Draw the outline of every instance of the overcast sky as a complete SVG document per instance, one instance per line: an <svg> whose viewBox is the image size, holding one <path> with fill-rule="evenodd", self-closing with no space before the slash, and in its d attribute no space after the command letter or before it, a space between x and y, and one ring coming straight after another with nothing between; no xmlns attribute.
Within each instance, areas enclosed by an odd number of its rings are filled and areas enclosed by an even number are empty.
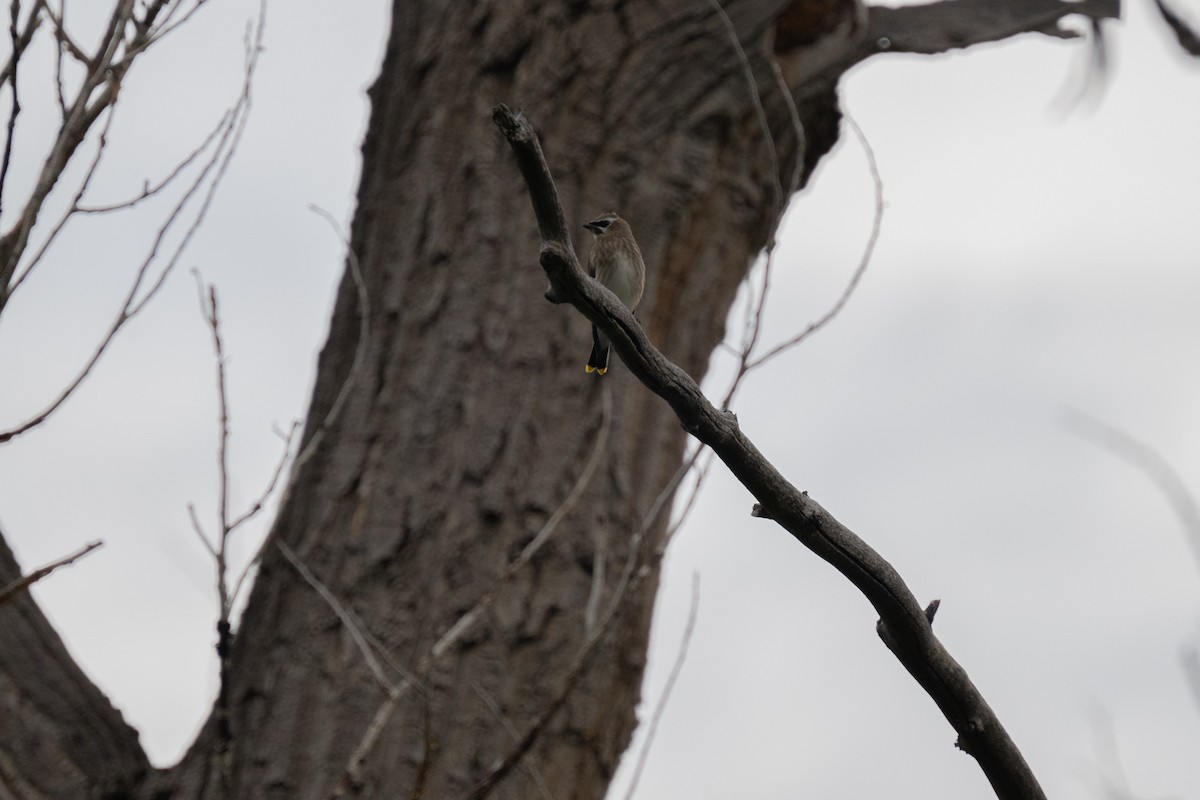
<svg viewBox="0 0 1200 800"><path fill-rule="evenodd" d="M942 598L935 628L1009 729L1051 797L1094 798L1113 774L1114 751L1137 797L1200 797L1200 712L1180 669L1183 647L1200 643L1200 568L1175 513L1146 474L1062 425L1067 409L1085 412L1153 446L1200 495L1200 156L1200 64L1181 56L1148 1L1132 0L1124 23L1110 28L1111 77L1103 92L1075 105L1088 48L1033 36L942 57L880 56L844 79L842 101L874 146L888 202L878 249L858 292L833 325L749 379L734 405L743 428L789 478L890 559L921 601ZM216 402L212 353L188 267L220 288L233 416L234 504L251 502L265 483L281 447L271 428L303 416L342 261L339 239L307 206L317 204L349 223L370 84L381 57L388 4L293 1L271 7L249 128L206 225L154 304L130 325L78 395L47 426L0 449L0 527L26 570L101 537L104 549L33 590L74 655L135 727L155 764L176 760L207 713L216 684L213 574L186 516L191 501L206 522L215 516ZM873 610L843 578L770 523L748 517L752 498L717 465L668 556L645 692L649 705L660 695L686 620L693 573L700 573L700 610L690 652L638 788L641 798L990 797L976 763L953 748L954 731L875 636ZM0 323L0 428L33 413L71 376L114 313L152 233L153 210L80 221L15 297ZM243 28L257 4L217 0L127 80L96 202L129 196L197 143L239 90ZM826 310L854 269L871 227L875 192L861 145L848 134L789 211L775 262L765 340L780 341ZM30 76L21 96L27 121L17 148L38 144L36 81ZM707 390L723 394L730 360L717 354ZM623 797L631 759L626 759L611 796ZM11 181L27 186L30 165L17 162ZM248 554L261 524L239 543Z"/></svg>

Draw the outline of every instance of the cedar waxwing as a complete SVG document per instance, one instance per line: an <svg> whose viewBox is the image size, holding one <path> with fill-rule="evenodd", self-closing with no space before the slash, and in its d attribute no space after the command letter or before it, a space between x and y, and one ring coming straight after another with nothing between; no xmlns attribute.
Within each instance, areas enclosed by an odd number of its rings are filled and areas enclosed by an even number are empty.
<svg viewBox="0 0 1200 800"><path fill-rule="evenodd" d="M628 223L611 211L584 225L595 237L588 261L588 273L616 295L631 311L635 309L642 296L645 280L645 266L639 249ZM585 369L587 373L596 372L601 375L607 372L610 346L608 339L593 325L592 329L593 347Z"/></svg>

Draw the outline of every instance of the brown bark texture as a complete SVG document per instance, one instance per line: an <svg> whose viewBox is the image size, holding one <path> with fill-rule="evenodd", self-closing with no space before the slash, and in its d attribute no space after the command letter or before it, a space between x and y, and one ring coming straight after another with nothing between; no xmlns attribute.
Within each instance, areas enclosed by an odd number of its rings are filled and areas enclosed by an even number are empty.
<svg viewBox="0 0 1200 800"><path fill-rule="evenodd" d="M396 0L386 57L375 85L351 245L368 302L347 270L320 365L305 436L315 447L299 469L271 533L312 574L304 576L275 545L267 548L232 650L226 726L211 720L178 767L151 773L131 729L80 673L28 598L0 607L1 797L457 798L471 796L534 728L523 763L496 783L492 797L602 798L633 731L665 521L658 516L640 544L643 565L611 624L556 713L544 713L561 691L586 641L588 605L610 603L637 531L680 464L685 435L670 408L617 364L603 379L582 370L590 342L587 320L569 307L543 301L547 280L537 265L538 227L508 145L490 120L498 101L521 106L537 123L570 231L604 210L630 219L649 271L638 319L656 348L697 379L703 374L740 281L772 232L797 159L806 175L837 138L836 82L845 69L877 51L878 21L854 1L743 0L725 5L754 73L752 88L725 23L706 0ZM607 391L613 415L599 468L548 544L508 581L504 571L567 498L595 446ZM1046 32L1046 13L1108 13L1108 4L1024 0L1009 5L1036 8L1025 29ZM485 593L494 600L439 659L429 657L434 645ZM947 38L944 49L1014 34L1008 19ZM777 58L805 127L798 137L771 60ZM3 656L12 642L40 641L25 663ZM36 782L68 756L62 785ZM382 664L382 683L361 654L365 639ZM360 764L351 760L375 722L378 734ZM322 426L349 377L347 404ZM787 11L786 37L775 39L775 21Z"/></svg>

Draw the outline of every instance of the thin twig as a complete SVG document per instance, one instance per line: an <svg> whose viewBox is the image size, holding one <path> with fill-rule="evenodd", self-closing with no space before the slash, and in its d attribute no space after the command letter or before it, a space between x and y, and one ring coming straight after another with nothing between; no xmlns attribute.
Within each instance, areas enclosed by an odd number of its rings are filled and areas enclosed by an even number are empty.
<svg viewBox="0 0 1200 800"><path fill-rule="evenodd" d="M778 345L752 361L746 367L746 372L750 372L791 348L796 346L832 321L846 305L857 288L871 261L880 234L885 205L883 194L883 184L873 150L857 123L848 114L845 118L859 139L866 155L875 190L875 211L870 235L859 262L849 281L838 299L828 311L798 334Z"/></svg>
<svg viewBox="0 0 1200 800"><path fill-rule="evenodd" d="M605 636L628 594L628 590L648 574L647 570L637 568L641 560L644 537L657 520L681 481L690 470L699 454L698 449L677 470L656 498L629 540L629 550L624 567L604 615L580 648L554 696L544 705L541 712L516 745L505 757L499 760L469 795L470 800L484 800L525 756L578 683L598 646Z"/></svg>
<svg viewBox="0 0 1200 800"><path fill-rule="evenodd" d="M276 540L276 547L307 584L314 590L336 615L348 632L362 655L365 663L380 686L390 694L396 687L387 677L372 648L357 621L332 592L309 569L284 541Z"/></svg>
<svg viewBox="0 0 1200 800"><path fill-rule="evenodd" d="M766 112L761 99L753 69L738 36L733 22L717 0L707 0L714 12L720 19L724 26L737 55L750 95L758 123L763 133L770 160L773 181L774 201L774 215L777 220L785 201L784 191L780 179L779 162L773 137L771 133ZM769 234L768 249L773 248L775 226L772 224Z"/></svg>
<svg viewBox="0 0 1200 800"><path fill-rule="evenodd" d="M630 784L625 796L626 800L632 800L657 732L657 728L686 659L689 646L696 624L700 594L700 582L698 573L693 573L691 603L689 613L677 654L666 683L651 718L644 742L638 756Z"/></svg>
<svg viewBox="0 0 1200 800"><path fill-rule="evenodd" d="M748 297L747 319L741 349L737 353L739 361L735 376L727 390L721 404L721 408L728 408L748 370L748 363L759 341L762 331L773 266L773 257L777 242L776 234L789 199L797 190L803 177L804 157L807 141L797 107L777 61L772 58L768 59L774 82L783 98L796 139L795 155L791 178L786 195L781 182L781 167L766 113L751 64L740 41L732 21L717 0L708 0L709 4L720 18L738 57L748 89L748 95L767 143L771 162L774 192L773 212L766 245L761 284L755 303L752 294Z"/></svg>
<svg viewBox="0 0 1200 800"><path fill-rule="evenodd" d="M0 605L9 602L18 594L26 590L33 584L41 580L59 568L69 565L82 558L103 545L103 540L96 540L86 545L76 552L41 567L19 578L0 589Z"/></svg>
<svg viewBox="0 0 1200 800"><path fill-rule="evenodd" d="M66 0L61 0L61 14L56 18L48 0L41 0L46 10L47 15L53 20L55 39L55 68L54 73L56 97L60 112L60 120L65 121L69 115L63 81L64 51L74 44L70 39L65 30Z"/></svg>
<svg viewBox="0 0 1200 800"><path fill-rule="evenodd" d="M756 345L761 332L765 305L769 290L774 248L777 242L775 232L786 202L780 175L780 166L776 147L751 63L742 45L732 21L717 0L707 1L721 21L737 56L748 90L748 94L766 145L770 161L773 196L773 223L769 228L762 282L754 312L748 316L741 349L738 376L728 391L721 407L728 407L744 369L745 362Z"/></svg>
<svg viewBox="0 0 1200 800"><path fill-rule="evenodd" d="M215 560L217 557L217 550L209 540L204 531L193 503L188 503L187 508L193 530L205 548Z"/></svg>
<svg viewBox="0 0 1200 800"><path fill-rule="evenodd" d="M40 12L45 0L36 0L30 11L25 24L10 54L9 59L0 70L0 84L8 82L17 60L21 57L28 46L41 23Z"/></svg>
<svg viewBox="0 0 1200 800"><path fill-rule="evenodd" d="M307 440L293 462L288 480L284 485L279 507L285 506L301 469L315 453L323 440L326 433L338 420L360 375L368 344L371 325L371 308L365 283L357 257L349 241L331 214L322 208L310 204L310 210L326 219L347 249L347 262L349 271L356 288L359 307L359 334L350 368L329 410L310 435L306 430ZM245 566L234 584L233 597L237 599L249 575L277 536L276 527L272 526L253 557Z"/></svg>
<svg viewBox="0 0 1200 800"><path fill-rule="evenodd" d="M50 246L57 240L63 229L77 211L77 205L88 189L106 151L109 133L115 117L117 103L115 100L109 107L105 116L105 121L98 136L94 155L78 186L73 199L22 270L14 276L8 289L8 296L11 297L26 279L41 262Z"/></svg>
<svg viewBox="0 0 1200 800"><path fill-rule="evenodd" d="M476 683L472 683L472 688L484 703L495 718L515 742L519 742L520 738L519 734L509 718L505 715L496 700L484 689ZM545 800L553 800L553 797L541 773L533 763L525 760L523 767L534 783Z"/></svg>
<svg viewBox="0 0 1200 800"><path fill-rule="evenodd" d="M0 212L3 208L3 197L10 165L15 134L15 125L21 110L18 92L18 64L23 49L22 42L22 35L18 27L20 0L10 0L10 21L9 30L12 53L9 70L7 76L11 94L11 105L6 127L6 135L0 167ZM32 23L26 27L32 32Z"/></svg>
<svg viewBox="0 0 1200 800"><path fill-rule="evenodd" d="M135 196L125 200L102 205L90 206L80 205L77 199L73 206L74 211L86 214L102 214L134 207L144 201L153 197L165 189L209 147L227 125L233 109L227 109L218 122L198 146L174 166L170 173L153 185L146 180L141 191Z"/></svg>
<svg viewBox="0 0 1200 800"><path fill-rule="evenodd" d="M232 532L251 519L263 510L267 501L274 491L289 461L292 443L300 426L299 421L294 420L289 429L284 435L284 447L267 486L251 506L239 516L230 521L229 528Z"/></svg>

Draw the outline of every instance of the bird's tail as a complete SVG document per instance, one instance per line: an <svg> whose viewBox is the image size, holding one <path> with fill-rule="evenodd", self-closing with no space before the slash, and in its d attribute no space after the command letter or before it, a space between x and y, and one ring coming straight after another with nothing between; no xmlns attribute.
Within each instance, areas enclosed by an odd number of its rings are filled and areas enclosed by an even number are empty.
<svg viewBox="0 0 1200 800"><path fill-rule="evenodd" d="M593 347L585 368L586 373L596 372L601 375L605 374L608 368L610 345L607 337L593 325L592 329L593 339Z"/></svg>

